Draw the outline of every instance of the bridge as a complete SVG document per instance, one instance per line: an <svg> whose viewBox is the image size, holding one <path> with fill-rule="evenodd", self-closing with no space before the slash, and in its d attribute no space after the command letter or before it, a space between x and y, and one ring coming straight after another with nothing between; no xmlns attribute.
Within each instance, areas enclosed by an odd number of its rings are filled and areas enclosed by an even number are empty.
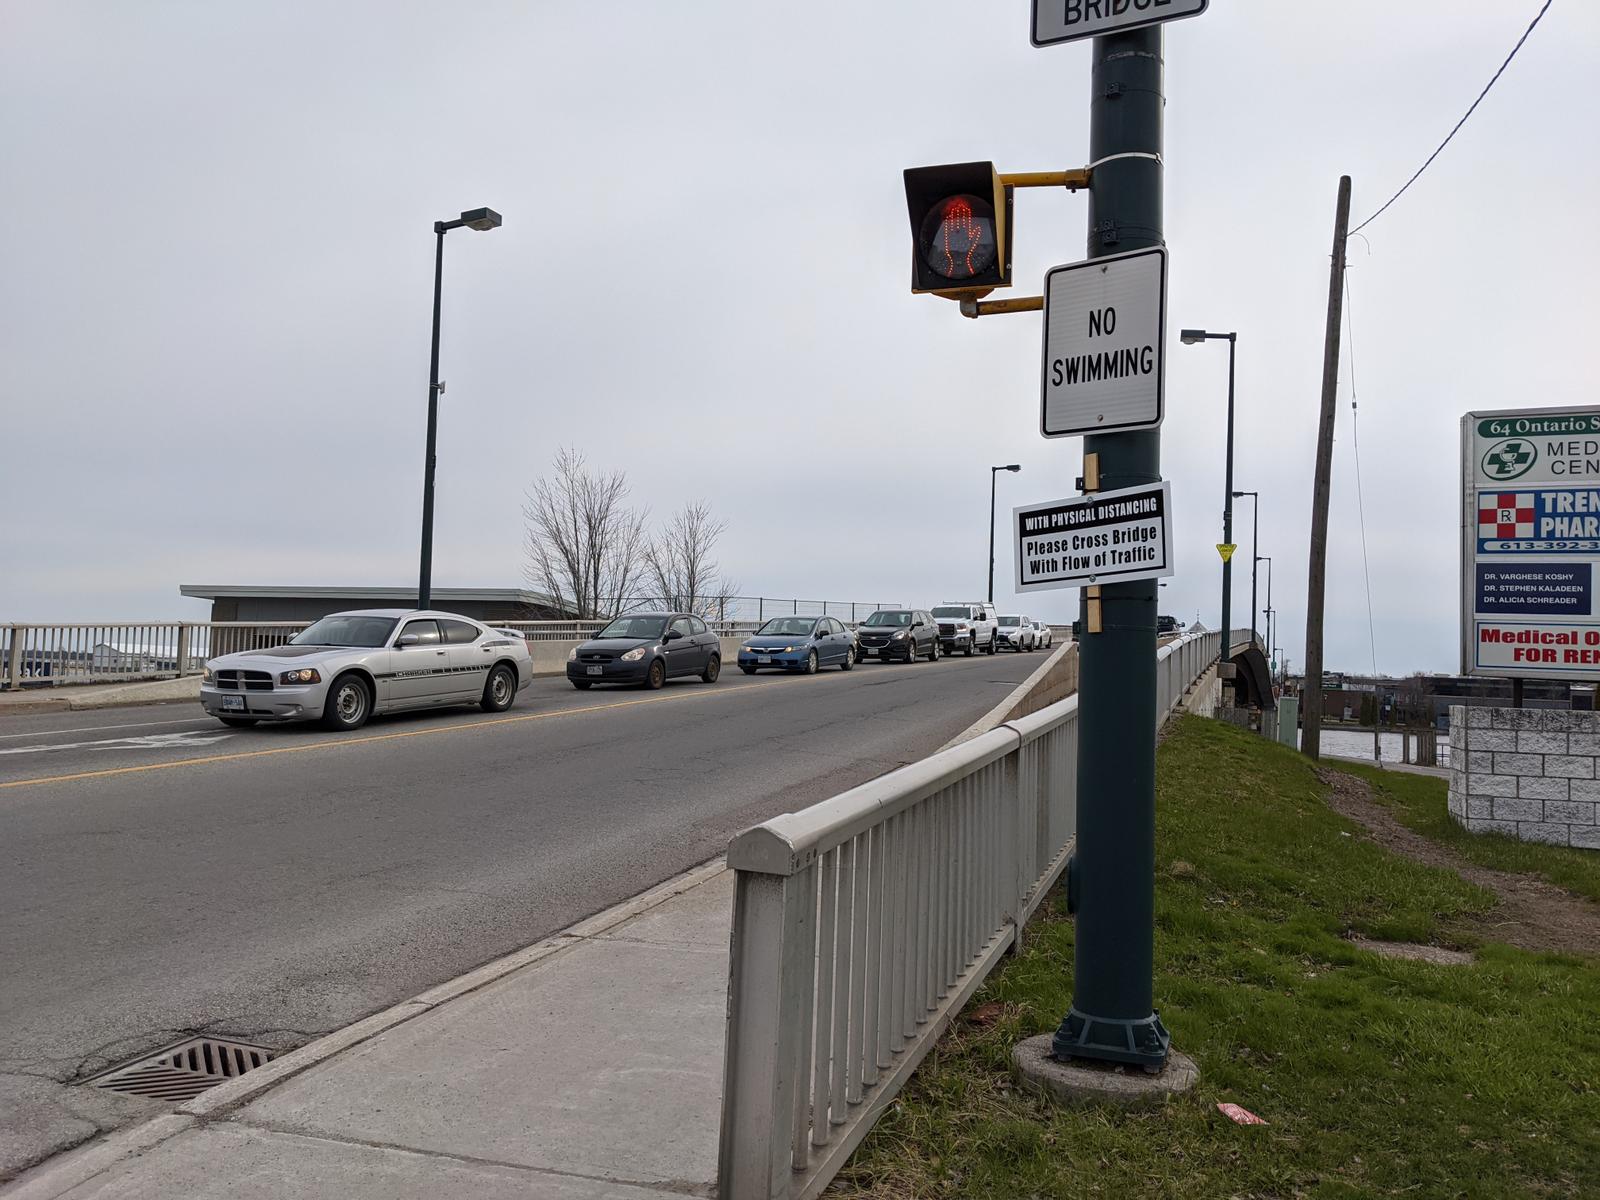
<svg viewBox="0 0 1600 1200"><path fill-rule="evenodd" d="M662 693L575 693L560 679L538 680L509 714L433 711L379 720L352 737L300 726L227 729L180 706L0 715L0 817L15 864L0 880L8 957L31 967L0 978L0 1065L0 1176L151 1111L81 1085L96 1072L196 1032L288 1050L415 998L676 877L734 845L728 863L802 888L822 872L866 882L902 837L931 837L922 886L977 888L967 902L948 890L938 970L961 977L935 1004L958 1008L1059 875L1075 825L1076 696L941 749L979 719L1018 713L1018 690L1049 656L1021 654L914 664L862 664L849 673L669 685ZM1180 638L1159 650L1160 712L1185 704L1217 657L1218 636ZM1245 689L1266 675L1260 646L1244 632L1229 647ZM731 1012L760 1024L760 961L734 967L746 984ZM932 866L957 837L976 838L958 857L984 869L957 879ZM726 1093L748 1094L761 1066L730 1053ZM724 1145L729 1171L771 1170L745 1142ZM893 1093L839 1074L840 1105ZM820 849L769 855L769 826ZM706 1007L717 1027L684 1046L721 1045L722 1002ZM890 912L899 923L933 918L904 897ZM728 983L727 958L711 962L714 987ZM919 986L937 986L931 961L919 960ZM711 945L727 946L727 901ZM749 1113L772 1112L772 1095L753 1097ZM924 1050L900 1057L903 1076ZM843 1139L817 1165L837 1160ZM714 1129L716 1110L695 1119Z"/></svg>
<svg viewBox="0 0 1600 1200"><path fill-rule="evenodd" d="M1246 629L1233 629L1230 639L1229 661L1233 663L1235 670L1233 681L1225 681L1224 687L1233 689L1232 702L1235 707L1252 707L1271 709L1276 707L1271 681L1271 667L1267 648L1254 630Z"/></svg>

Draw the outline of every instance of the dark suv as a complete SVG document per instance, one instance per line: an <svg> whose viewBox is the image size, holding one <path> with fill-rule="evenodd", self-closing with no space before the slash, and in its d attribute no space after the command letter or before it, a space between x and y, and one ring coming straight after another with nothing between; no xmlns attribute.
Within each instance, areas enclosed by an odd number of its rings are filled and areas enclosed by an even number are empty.
<svg viewBox="0 0 1600 1200"><path fill-rule="evenodd" d="M865 658L898 659L912 663L920 656L936 662L939 655L939 637L936 623L928 612L923 610L889 609L873 612L857 629L858 661Z"/></svg>
<svg viewBox="0 0 1600 1200"><path fill-rule="evenodd" d="M1176 634L1180 632L1180 624L1177 618L1167 615L1158 615L1157 634L1161 636Z"/></svg>

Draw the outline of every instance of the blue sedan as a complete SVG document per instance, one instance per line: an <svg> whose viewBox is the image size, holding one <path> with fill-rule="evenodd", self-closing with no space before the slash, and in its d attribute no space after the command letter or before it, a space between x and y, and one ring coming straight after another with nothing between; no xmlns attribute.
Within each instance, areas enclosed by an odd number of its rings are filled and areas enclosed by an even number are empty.
<svg viewBox="0 0 1600 1200"><path fill-rule="evenodd" d="M738 652L738 665L746 675L754 674L760 667L776 667L813 675L823 665L837 665L843 670L851 670L855 661L855 639L853 633L835 618L788 616L769 619L742 644Z"/></svg>

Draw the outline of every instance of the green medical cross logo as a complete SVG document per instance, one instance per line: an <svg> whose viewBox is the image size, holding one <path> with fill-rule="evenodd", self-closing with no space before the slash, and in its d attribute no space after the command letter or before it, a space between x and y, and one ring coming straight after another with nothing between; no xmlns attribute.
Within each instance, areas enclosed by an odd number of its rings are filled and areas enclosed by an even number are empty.
<svg viewBox="0 0 1600 1200"><path fill-rule="evenodd" d="M1526 473L1532 466L1537 456L1536 447L1530 442L1521 438L1501 442L1489 448L1482 459L1482 471L1485 476L1498 481L1515 479Z"/></svg>

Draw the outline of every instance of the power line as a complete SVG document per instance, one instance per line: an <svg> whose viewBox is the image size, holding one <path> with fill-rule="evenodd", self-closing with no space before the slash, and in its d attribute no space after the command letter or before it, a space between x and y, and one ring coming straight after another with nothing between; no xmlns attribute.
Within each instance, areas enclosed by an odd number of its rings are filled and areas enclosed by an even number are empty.
<svg viewBox="0 0 1600 1200"><path fill-rule="evenodd" d="M1352 300L1347 270L1344 278L1346 301L1344 315L1349 335L1348 339L1350 368L1352 420L1352 450L1355 463L1358 498L1358 513L1362 547L1373 678L1377 679L1377 670L1371 582L1364 514L1364 496L1362 487L1357 428L1358 410Z"/></svg>
<svg viewBox="0 0 1600 1200"><path fill-rule="evenodd" d="M1394 203L1429 166L1470 117L1520 49L1549 8L1554 0L1545 0L1544 4L1500 66L1472 104L1446 137L1408 181L1379 209L1354 229L1352 234L1366 227Z"/></svg>

